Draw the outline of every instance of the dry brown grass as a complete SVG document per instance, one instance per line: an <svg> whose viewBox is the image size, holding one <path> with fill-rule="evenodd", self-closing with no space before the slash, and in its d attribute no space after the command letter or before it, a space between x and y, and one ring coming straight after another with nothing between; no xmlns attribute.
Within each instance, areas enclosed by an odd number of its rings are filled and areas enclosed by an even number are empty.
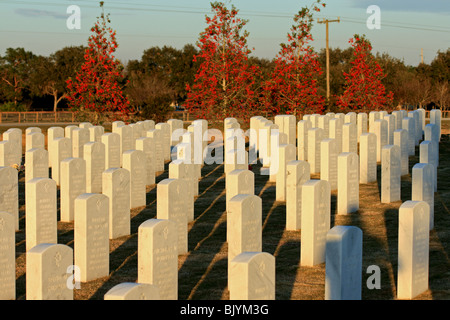
<svg viewBox="0 0 450 320"><path fill-rule="evenodd" d="M202 178L199 182L199 195L195 201L195 220L189 224L189 253L179 257L179 300L226 300L230 298L227 288L227 245L226 240L225 184L223 166L215 165L203 166ZM346 216L336 215L336 191L332 191L331 216L331 226L340 225L352 225L360 227L363 231L363 264L362 277L363 281L362 296L363 300L396 300L397 260L398 210L403 201L409 200L411 195L411 175L402 177L402 201L389 204L380 204L379 182L360 186L360 211ZM276 300L324 300L325 264L309 267L300 266L300 248L301 231L285 231L285 203L275 201L275 184L267 181L267 176L259 175L259 166L254 166L255 178L255 193L263 199L262 225L263 251L273 254L276 259ZM450 147L449 134L442 137L440 148L440 159L438 191L435 196L435 229L430 232L430 244L429 289L415 299L420 300L450 300ZM105 293L115 285L124 282L135 282L137 278L137 232L139 225L145 221L156 217L156 184L147 188L147 206L131 210L131 235L110 241L110 276L81 284L81 289L74 291L74 300L102 300ZM25 229L24 177L22 176L19 184L20 200L20 231L16 232L17 300L26 299L25 276ZM58 222L58 242L73 247L73 223ZM365 285L369 275L366 271L369 265L378 265L381 270L381 288L371 290ZM168 177L167 170L156 178L158 182ZM418 161L418 156L410 157L410 168Z"/></svg>

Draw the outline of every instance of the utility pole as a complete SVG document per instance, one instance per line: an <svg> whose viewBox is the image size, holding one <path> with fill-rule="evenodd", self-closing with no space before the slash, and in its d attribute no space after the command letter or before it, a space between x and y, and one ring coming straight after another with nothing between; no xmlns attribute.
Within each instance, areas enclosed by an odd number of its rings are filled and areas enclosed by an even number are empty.
<svg viewBox="0 0 450 320"><path fill-rule="evenodd" d="M322 20L318 19L318 23L325 23L326 25L326 72L327 92L327 101L329 101L330 95L330 79L329 70L330 68L329 63L330 65L329 58L329 23L336 22L340 23L340 19L339 16L337 20L333 20L323 19Z"/></svg>
<svg viewBox="0 0 450 320"><path fill-rule="evenodd" d="M425 63L424 62L423 48L421 48L421 64Z"/></svg>

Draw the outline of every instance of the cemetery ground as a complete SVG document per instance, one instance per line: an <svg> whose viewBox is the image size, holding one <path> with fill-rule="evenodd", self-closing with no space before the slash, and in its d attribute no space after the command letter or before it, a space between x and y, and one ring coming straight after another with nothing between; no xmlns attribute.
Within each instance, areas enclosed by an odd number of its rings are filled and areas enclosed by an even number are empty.
<svg viewBox="0 0 450 320"><path fill-rule="evenodd" d="M178 300L228 300L227 279L227 244L226 240L225 179L223 165L204 165L199 183L199 194L195 200L195 220L189 223L188 253L179 257ZM401 191L401 201L385 204L380 203L380 164L378 164L378 183L360 184L360 207L358 212L347 215L336 215L337 190L331 192L331 227L338 225L351 225L359 227L363 231L362 300L396 300L398 249L398 209L403 202L411 199L411 167L419 161L419 152L416 146L416 154L409 159L409 175L402 176ZM301 231L286 231L285 202L275 201L275 183L268 181L268 176L260 175L260 163L251 167L255 175L255 194L262 198L262 251L272 254L276 260L276 300L323 300L325 295L325 263L309 268L300 265ZM435 196L435 228L430 231L429 274L429 289L414 299L419 300L450 300L450 125L450 121L442 121L443 136L440 145L440 164L438 170L438 190ZM74 300L103 300L105 293L114 286L123 282L137 282L137 231L141 223L156 217L156 184L147 187L147 206L131 210L131 234L110 241L110 271L109 276L81 284L81 288L74 290ZM16 232L16 300L26 300L25 198L24 173L19 174L19 222L20 230ZM74 224L59 221L58 210L58 243L74 247ZM379 266L379 288L369 288L366 283L376 284L373 271L368 270L369 266ZM168 162L165 163L165 171L156 177L156 183L168 178ZM40 126L44 134L50 126ZM1 126L0 134L9 128ZM319 179L320 175L312 175L311 179Z"/></svg>

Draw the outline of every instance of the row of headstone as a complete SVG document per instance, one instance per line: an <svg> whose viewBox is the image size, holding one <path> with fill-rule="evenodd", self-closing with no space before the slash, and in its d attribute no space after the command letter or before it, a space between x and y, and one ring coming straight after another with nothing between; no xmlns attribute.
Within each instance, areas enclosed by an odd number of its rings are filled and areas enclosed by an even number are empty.
<svg viewBox="0 0 450 320"><path fill-rule="evenodd" d="M422 122L423 134L423 140L419 145L419 163L415 164L412 169L412 182L411 199L403 203L399 210L398 256L397 284L397 297L400 299L412 299L428 290L429 274L429 248L430 232L434 227L434 194L437 190L437 169L439 165L439 147L441 124L441 110L432 110L430 113L430 123L426 125Z"/></svg>
<svg viewBox="0 0 450 320"><path fill-rule="evenodd" d="M67 299L72 297L66 289L67 274L57 271L53 272L51 259L55 259L57 266L63 266L63 270L74 262L67 260L64 246L57 244L57 186L60 186L61 200L61 221L76 221L74 234L76 235L74 254L75 265L80 266L81 281L89 281L109 274L109 239L116 238L130 233L130 208L145 205L145 186L155 182L145 172L147 163L153 165L153 161L145 161L145 153L149 147L149 139L136 135L136 147L119 154L121 136L115 132L104 134L103 127L83 123L78 126L69 126L64 129L56 127L48 129L48 151L45 147L43 135L39 128L27 128L26 133L25 160L26 202L26 244L28 269L36 271L27 273L27 299ZM22 160L21 130L11 129L3 137L9 139L2 141L3 150L10 155L20 147L20 152L4 167L0 167L2 204L1 229L1 241L15 243L11 236L3 237L6 233L11 233L11 221L14 225L13 231L18 229L18 171L11 166L20 164ZM15 257L5 259L6 272L2 272L1 284L2 298L15 299L15 278L11 277L9 267L14 266ZM9 251L14 252L14 246L9 245L4 254L11 255ZM126 125L117 123L112 126L118 128ZM48 176L51 167L52 179ZM90 132L89 138L85 132ZM12 141L18 141L17 146Z"/></svg>
<svg viewBox="0 0 450 320"><path fill-rule="evenodd" d="M239 226L227 228L227 236L230 244L229 261L229 271L238 270L235 274L243 274L242 262L247 262L245 268L251 266L250 261L257 260L253 257L267 256L267 254L253 254L261 251L260 239L261 215L260 205L258 203L261 199L253 195L251 186L249 191L237 192L226 204L230 203L230 210L226 209L230 216L230 225L236 224ZM329 180L314 180L301 183L301 212L304 218L299 221L303 220L304 230L302 230L302 264L307 265L309 263L313 265L319 261L324 262L326 249L325 240L327 236L329 227L329 201L332 177ZM182 175L178 175L172 179L167 179L158 185L158 199L166 199L167 201L158 201L158 218L165 219L169 221L173 221L176 228L177 237L176 250L177 254L181 254L186 252L187 244L187 222L189 221L188 214L180 214L180 207L187 203L190 203L191 195L187 198L181 197L180 188L185 189L190 180L194 180L190 174L191 178L187 178L188 174ZM77 197L75 201L81 209L75 211L82 212L84 219L88 216L87 212L102 211L104 214L97 214L98 220L102 220L102 225L104 230L109 230L109 224L110 220L104 208L109 206L108 197L100 194L93 196L84 193ZM359 181L357 166L358 159L356 152L343 152L338 157L338 162L339 171L346 175L341 176L340 181L344 181L345 186L340 190L347 190L342 195L346 193L354 195L354 187ZM274 298L273 290L274 277L271 276L272 272L263 273L270 285L266 286L264 290L260 288L254 292L250 289L249 281L245 280L235 281L236 277L229 277L230 292L235 298L238 292L244 292L263 293L263 297ZM290 151L292 144L286 143L280 144L280 149L286 151L280 153L278 164L282 171L293 170L304 170L305 165L311 165L305 161L295 160L295 152ZM98 239L99 233L92 235L99 244L99 247L94 247L90 256L99 255L99 260L92 263L92 273L94 278L100 276L104 271L101 267L106 265L103 261L107 260L107 256L101 254L109 251L100 243L105 243L105 235L108 232L103 231ZM288 178L277 173L276 177L277 187L277 198L282 201L282 193L287 200L289 192L288 184ZM326 150L322 154L326 155L322 160L334 153L328 149L336 149L335 144L327 140L335 141L328 138L326 140L322 139L321 144L325 146L322 150ZM256 262L259 267L259 273L267 269L266 264L270 266L274 265L273 258L264 258L264 263ZM393 151L400 148L396 146L388 146L388 148L384 147L383 150L389 150L387 158L390 163ZM339 201L346 209L341 212L349 212L347 202L351 202L348 197L343 197L344 201ZM230 186L232 186L232 178L234 175L239 176L240 171L244 172L247 170L235 170L230 172ZM295 183L296 188L292 198L298 203L298 183ZM86 263L83 267L83 274L89 275L91 270ZM37 178L38 182L44 183L52 179L44 178ZM244 216L244 212L256 212L255 216ZM283 143L287 141L287 134L281 133L286 136L279 136ZM123 159L130 162L133 160L127 159L127 154L132 152L125 151ZM30 185L30 198L32 198L31 194L36 193L36 186L34 190ZM247 290L242 290L242 284L247 284ZM325 127L323 119L317 123ZM83 241L78 241L80 247L83 247ZM240 189L239 185L235 184L234 189ZM48 206L43 202L39 204L43 207ZM333 176L330 168L328 177ZM88 234L84 234L84 239L88 239ZM302 176L302 173L296 173L297 176ZM179 200L177 204L176 199L182 199L186 201ZM89 250L84 246L84 252ZM233 212L238 212L239 214L233 215ZM174 207L168 204L175 203ZM249 297L258 297L256 294ZM82 221L83 217L76 220ZM237 247L237 252L232 251ZM400 167L400 161L398 161L398 167ZM146 281L138 281L140 284ZM232 195L231 187L230 188L230 195ZM269 267L270 271L275 269ZM327 167L325 164L320 167ZM228 184L227 186L227 196L228 194ZM250 241L245 240L250 237ZM144 173L140 176L146 176ZM297 216L298 210L295 210ZM108 237L106 236L106 244ZM328 143L331 147L326 145ZM278 183L280 187L278 190ZM303 240L303 233L305 237ZM124 287L131 287L127 285Z"/></svg>
<svg viewBox="0 0 450 320"><path fill-rule="evenodd" d="M377 119L372 112L372 132L359 131L359 146L360 160L356 153L337 154L336 142L324 133L326 126L322 116L312 117L316 119L315 126L308 122L309 116L298 122L297 162L311 164L320 174L321 179L329 182L331 186L335 186L337 179L342 185L338 197L338 213L347 213L357 211L359 206L357 196L359 192L357 183L369 183L377 180L377 162L381 162L381 203L400 201L401 177L409 173L409 156L415 154L415 148L425 135L425 141L420 144L420 163L413 166L413 200L427 202L430 212L429 227L433 229L433 196L436 186L437 177L436 172L438 157L438 143L437 126L432 123L425 126L424 109L412 112L396 111L391 115L381 112L382 119ZM300 224L295 225L294 221L302 221L301 214L307 214L305 210L299 210L301 198L295 196L301 190L305 190L309 176L313 172L309 172L306 179L299 183L299 177L294 185L293 191L286 202L286 216L287 228L302 229L302 235L307 239L307 234L322 234L322 245L318 245L316 252L323 252L318 256L323 256L324 248L323 239L325 232L318 232L309 225L305 231ZM280 159L279 167L285 172L286 145L280 145L278 154ZM283 190L285 181L281 178L277 178L277 189ZM314 199L312 192L306 194L306 199ZM306 252L314 252L312 242ZM320 140L320 152L316 152L318 144L317 140ZM287 174L294 179L293 169ZM277 200L284 200L282 198L277 191ZM336 179L336 171L340 172L340 177ZM353 200L345 195L356 196ZM278 177L283 177L284 173L279 172ZM301 243L306 246L307 242L302 239ZM320 235L315 241L320 244ZM291 166L295 165L291 158L287 158L291 161ZM328 121L328 129L333 122ZM311 133L306 139L306 132ZM314 261L314 255L309 259ZM282 122L278 122L279 128ZM358 173L358 161L360 165ZM437 111L432 112L437 115Z"/></svg>

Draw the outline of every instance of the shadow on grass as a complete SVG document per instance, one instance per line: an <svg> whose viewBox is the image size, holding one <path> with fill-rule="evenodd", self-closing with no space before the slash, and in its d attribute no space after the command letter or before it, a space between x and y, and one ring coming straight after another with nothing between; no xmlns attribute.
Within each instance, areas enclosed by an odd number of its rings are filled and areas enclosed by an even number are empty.
<svg viewBox="0 0 450 320"><path fill-rule="evenodd" d="M294 286L300 262L300 237L299 232L291 231L299 235L291 240L284 242L278 249L276 259L276 286L275 290L276 294L276 300L290 300L294 292Z"/></svg>

